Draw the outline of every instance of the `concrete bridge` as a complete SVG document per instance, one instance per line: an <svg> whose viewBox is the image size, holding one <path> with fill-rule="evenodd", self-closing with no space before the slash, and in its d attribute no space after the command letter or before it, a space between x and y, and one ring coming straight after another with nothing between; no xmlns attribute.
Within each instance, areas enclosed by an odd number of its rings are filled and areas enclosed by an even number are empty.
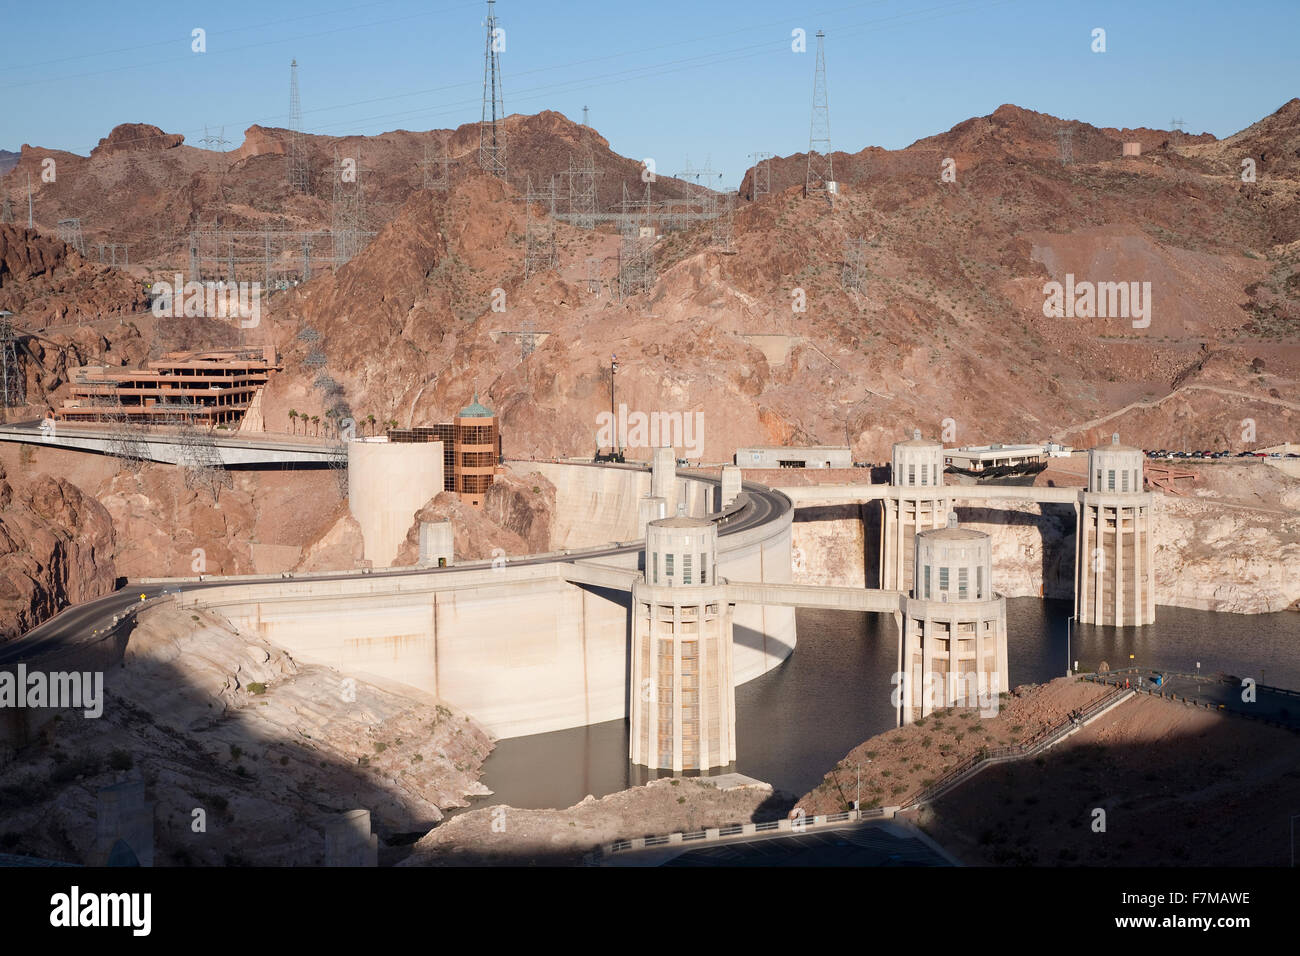
<svg viewBox="0 0 1300 956"><path fill-rule="evenodd" d="M326 465L339 458L343 446L320 441L296 440L290 437L268 438L236 433L228 435L212 434L212 447L222 467L292 465ZM115 436L108 429L79 427L60 422L50 428L42 429L42 419L0 426L0 441L13 442L111 455ZM158 463L181 464L193 457L191 446L181 436L156 432L141 432L132 438L141 457Z"/></svg>

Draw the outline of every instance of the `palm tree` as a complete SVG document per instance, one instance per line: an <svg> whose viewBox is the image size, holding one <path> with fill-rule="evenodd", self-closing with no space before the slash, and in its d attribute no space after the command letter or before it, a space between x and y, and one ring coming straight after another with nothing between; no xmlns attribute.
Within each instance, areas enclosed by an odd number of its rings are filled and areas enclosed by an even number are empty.
<svg viewBox="0 0 1300 956"><path fill-rule="evenodd" d="M313 415L310 419L315 429L315 437L319 437L319 431L320 417Z"/></svg>
<svg viewBox="0 0 1300 956"><path fill-rule="evenodd" d="M331 429L334 425L333 421L338 413L333 409L325 411L325 416L327 420L327 426L326 430L328 435Z"/></svg>
<svg viewBox="0 0 1300 956"><path fill-rule="evenodd" d="M296 409L291 408L288 413L289 418L291 422L292 431L296 436L296 421L299 416L299 414Z"/></svg>
<svg viewBox="0 0 1300 956"><path fill-rule="evenodd" d="M369 414L366 419L371 431L372 436L373 436L376 423L376 419L373 414Z"/></svg>

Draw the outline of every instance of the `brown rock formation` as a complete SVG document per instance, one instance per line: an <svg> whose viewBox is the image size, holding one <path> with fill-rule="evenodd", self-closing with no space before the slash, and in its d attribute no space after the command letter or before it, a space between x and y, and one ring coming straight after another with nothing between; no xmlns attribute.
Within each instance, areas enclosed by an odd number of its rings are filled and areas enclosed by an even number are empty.
<svg viewBox="0 0 1300 956"><path fill-rule="evenodd" d="M0 469L0 641L12 639L54 615L62 608L110 593L115 588L114 530L106 508L67 480L42 474L15 492Z"/></svg>

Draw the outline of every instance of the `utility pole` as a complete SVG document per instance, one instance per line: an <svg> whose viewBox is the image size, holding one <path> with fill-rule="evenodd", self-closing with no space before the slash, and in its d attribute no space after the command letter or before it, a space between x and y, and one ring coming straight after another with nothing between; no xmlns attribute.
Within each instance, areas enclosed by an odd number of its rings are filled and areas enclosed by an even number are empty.
<svg viewBox="0 0 1300 956"><path fill-rule="evenodd" d="M1067 665L1066 674L1067 678L1071 673L1070 667L1071 651L1071 617L1067 617L1067 657L1066 661Z"/></svg>
<svg viewBox="0 0 1300 956"><path fill-rule="evenodd" d="M486 41L484 67L484 81L480 135L479 161L482 169L502 179L507 179L506 162L506 146L499 55L504 48L504 31L498 27L494 9L495 0L487 0Z"/></svg>
<svg viewBox="0 0 1300 956"><path fill-rule="evenodd" d="M616 354L611 354L611 361L610 392L610 400L611 420L614 424L613 430L614 434L615 450L615 461L621 453L621 449L619 446L618 423L617 415L615 413L615 375L618 369L618 364L616 358Z"/></svg>
<svg viewBox="0 0 1300 956"><path fill-rule="evenodd" d="M831 148L829 109L824 48L824 31L818 30L817 35L817 52L806 176L805 196L821 193L831 202L834 179Z"/></svg>

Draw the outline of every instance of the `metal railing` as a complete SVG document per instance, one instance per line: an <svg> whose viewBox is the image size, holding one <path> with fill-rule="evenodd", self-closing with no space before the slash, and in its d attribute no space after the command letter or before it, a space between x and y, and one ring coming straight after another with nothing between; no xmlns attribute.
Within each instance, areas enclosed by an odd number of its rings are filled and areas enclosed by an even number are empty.
<svg viewBox="0 0 1300 956"><path fill-rule="evenodd" d="M984 748L960 763L932 784L918 792L903 805L905 809L913 809L933 800L958 784L967 776L978 772L984 765L1030 758L1044 751L1126 695L1130 691L1121 687L1117 687L1082 710L1049 727L1043 729L1021 744L993 749Z"/></svg>

